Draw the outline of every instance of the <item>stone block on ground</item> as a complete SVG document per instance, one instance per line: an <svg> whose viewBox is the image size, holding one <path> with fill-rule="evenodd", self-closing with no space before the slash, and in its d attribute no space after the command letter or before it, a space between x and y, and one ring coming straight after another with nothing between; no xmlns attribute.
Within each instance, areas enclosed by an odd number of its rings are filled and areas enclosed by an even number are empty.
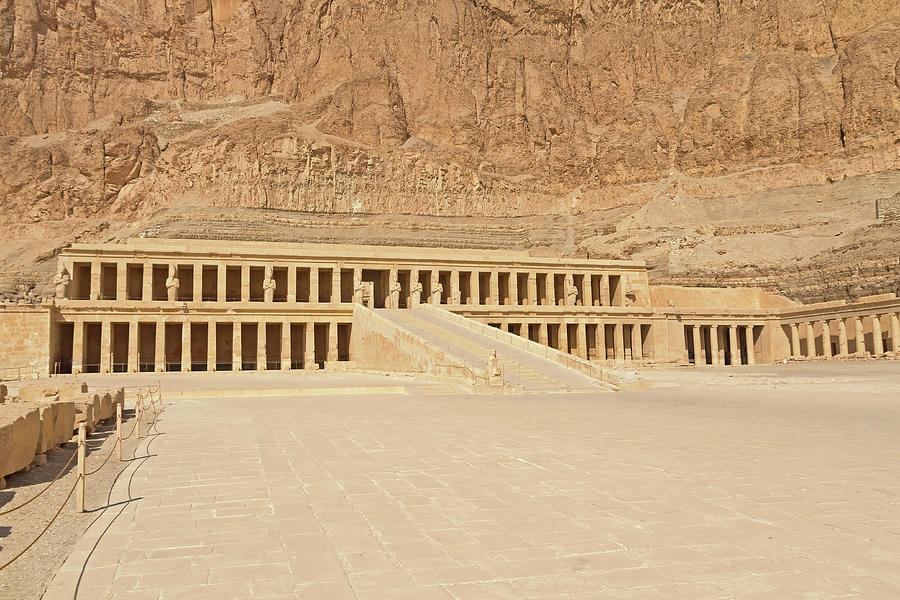
<svg viewBox="0 0 900 600"><path fill-rule="evenodd" d="M73 400L78 396L87 392L88 388L87 384L83 382L62 382L46 381L44 382L23 385L20 387L19 396L21 401L32 401L57 396L62 400Z"/></svg>
<svg viewBox="0 0 900 600"><path fill-rule="evenodd" d="M108 392L99 394L100 404L98 414L98 421L104 421L115 416L115 406L112 395Z"/></svg>
<svg viewBox="0 0 900 600"><path fill-rule="evenodd" d="M56 433L56 445L66 444L73 436L75 424L76 406L75 402L71 401L58 401L54 403L59 407L56 417L55 431Z"/></svg>
<svg viewBox="0 0 900 600"><path fill-rule="evenodd" d="M3 403L7 396L8 390L6 385L2 384L0 384L0 403Z"/></svg>
<svg viewBox="0 0 900 600"><path fill-rule="evenodd" d="M41 421L38 408L33 406L17 404L4 404L0 409L0 477L14 473L30 466L34 457L40 434Z"/></svg>
<svg viewBox="0 0 900 600"><path fill-rule="evenodd" d="M39 410L40 419L39 436L37 442L35 452L37 454L44 454L49 451L55 449L58 444L57 437L56 425L59 408L57 403L50 401L32 403Z"/></svg>
<svg viewBox="0 0 900 600"><path fill-rule="evenodd" d="M76 409L75 422L75 427L82 422L85 423L88 433L93 433L99 420L98 417L100 410L100 397L96 394L82 394L74 399Z"/></svg>

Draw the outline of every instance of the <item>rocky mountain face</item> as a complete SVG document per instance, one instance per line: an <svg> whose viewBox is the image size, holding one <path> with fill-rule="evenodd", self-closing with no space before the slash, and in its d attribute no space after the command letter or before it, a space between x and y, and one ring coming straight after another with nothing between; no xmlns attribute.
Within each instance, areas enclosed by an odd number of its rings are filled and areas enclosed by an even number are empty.
<svg viewBox="0 0 900 600"><path fill-rule="evenodd" d="M819 186L826 200L843 180L897 172L900 167L900 4L894 0L456 0L429 1L314 0L0 0L0 230L11 242L0 258L0 284L23 283L62 245L76 239L116 239L152 225L158 211L180 209L188 220L193 207L271 209L320 214L509 218L528 218L531 229L543 227L539 218L610 219L582 241L565 239L554 249L568 253L606 250L603 227L617 223L616 207L640 208L671 200L691 208L675 227L657 223L641 234L672 241L708 218L704 203L800 186ZM655 276L693 269L659 257ZM774 205L773 227L791 220ZM896 194L900 180L892 179L881 193ZM634 256L635 247L612 245ZM817 211L796 216L805 223ZM734 263L737 272L751 263Z"/></svg>

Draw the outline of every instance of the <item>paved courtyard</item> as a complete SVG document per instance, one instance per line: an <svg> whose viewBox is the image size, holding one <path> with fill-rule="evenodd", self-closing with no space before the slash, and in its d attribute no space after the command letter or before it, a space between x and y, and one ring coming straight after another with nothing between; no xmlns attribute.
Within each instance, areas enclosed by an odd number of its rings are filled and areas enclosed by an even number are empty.
<svg viewBox="0 0 900 600"><path fill-rule="evenodd" d="M497 397L446 394L445 388L411 384L400 379L313 373L276 381L237 375L220 378L233 388L304 386L299 396L230 397L226 389L209 398L175 392L202 380L181 375L162 379L169 405L143 449L150 457L132 462L113 491L113 505L80 541L44 598L292 598L341 599L640 598L899 598L900 594L900 363L872 365L785 368L786 380L776 370L721 370L709 384L689 377L680 386L614 393ZM354 396L337 392L341 384L356 386Z"/></svg>

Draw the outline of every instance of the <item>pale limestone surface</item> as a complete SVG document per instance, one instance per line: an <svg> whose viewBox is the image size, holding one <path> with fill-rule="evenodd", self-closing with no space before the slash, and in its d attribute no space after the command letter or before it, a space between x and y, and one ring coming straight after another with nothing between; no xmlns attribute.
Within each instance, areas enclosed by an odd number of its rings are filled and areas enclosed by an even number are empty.
<svg viewBox="0 0 900 600"><path fill-rule="evenodd" d="M193 598L457 598L896 598L900 593L900 536L896 524L900 463L900 370L895 362L858 364L812 364L722 370L706 381L683 380L683 387L617 393L486 397L456 395L406 379L325 373L223 375L212 380L191 374L164 376L162 383L170 401L158 427L162 435L151 437L114 491L110 501L134 500L108 510L79 542L44 598L70 598L81 575L78 597ZM220 397L230 388L283 387L289 381L298 387L298 397L179 399L175 388L194 389L214 384ZM362 396L327 395L338 387L368 388ZM392 392L379 395L377 385L399 385L409 393Z"/></svg>

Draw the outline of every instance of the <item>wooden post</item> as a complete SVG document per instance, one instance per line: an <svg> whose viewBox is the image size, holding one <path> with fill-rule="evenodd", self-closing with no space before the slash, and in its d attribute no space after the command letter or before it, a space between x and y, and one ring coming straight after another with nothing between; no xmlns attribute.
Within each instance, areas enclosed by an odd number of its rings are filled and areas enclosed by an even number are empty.
<svg viewBox="0 0 900 600"><path fill-rule="evenodd" d="M79 424L78 432L77 463L77 471L78 479L76 483L76 496L77 510L80 514L85 512L85 483L86 461L86 424L83 422Z"/></svg>
<svg viewBox="0 0 900 600"><path fill-rule="evenodd" d="M137 401L135 410L136 422L136 435L139 440L141 436L141 423L143 411L143 400L139 391L137 397Z"/></svg>
<svg viewBox="0 0 900 600"><path fill-rule="evenodd" d="M122 404L117 402L116 409L116 427L117 433L118 453L118 457L119 461L123 461L123 452L122 419Z"/></svg>

